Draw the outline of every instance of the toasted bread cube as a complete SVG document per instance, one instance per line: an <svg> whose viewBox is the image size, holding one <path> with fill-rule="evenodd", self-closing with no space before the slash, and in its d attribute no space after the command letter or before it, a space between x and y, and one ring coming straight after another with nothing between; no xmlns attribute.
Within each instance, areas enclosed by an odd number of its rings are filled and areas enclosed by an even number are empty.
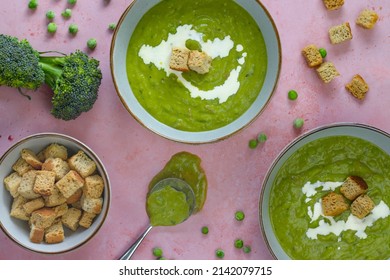
<svg viewBox="0 0 390 280"><path fill-rule="evenodd" d="M28 215L31 215L32 212L39 209L44 207L45 206L44 199L41 197L34 199L25 203L23 206L23 208Z"/></svg>
<svg viewBox="0 0 390 280"><path fill-rule="evenodd" d="M36 210L31 213L30 224L35 226L39 228L45 229L52 225L56 218L56 214L54 210L55 209L44 207L43 208Z"/></svg>
<svg viewBox="0 0 390 280"><path fill-rule="evenodd" d="M349 206L342 195L334 192L330 192L322 198L322 209L325 216L336 216L342 213L346 210L349 209Z"/></svg>
<svg viewBox="0 0 390 280"><path fill-rule="evenodd" d="M103 204L103 199L101 198L90 198L83 195L81 199L81 206L84 211L95 214L99 214L101 212Z"/></svg>
<svg viewBox="0 0 390 280"><path fill-rule="evenodd" d="M25 173L29 171L34 169L31 165L27 163L24 159L20 157L17 161L13 164L12 169L18 173L21 176Z"/></svg>
<svg viewBox="0 0 390 280"><path fill-rule="evenodd" d="M367 9L363 10L362 10L356 20L356 24L364 28L368 29L372 29L375 25L379 17L377 13L375 11Z"/></svg>
<svg viewBox="0 0 390 280"><path fill-rule="evenodd" d="M45 230L34 225L31 225L29 237L31 242L36 243L41 243L43 241L44 237Z"/></svg>
<svg viewBox="0 0 390 280"><path fill-rule="evenodd" d="M174 70L185 72L189 71L188 62L190 52L191 51L186 48L178 48L176 47L172 49L172 53L170 59L169 67Z"/></svg>
<svg viewBox="0 0 390 280"><path fill-rule="evenodd" d="M312 44L311 44L307 46L302 50L303 57L304 56L307 63L309 67L316 67L322 64L323 60L323 59L316 45Z"/></svg>
<svg viewBox="0 0 390 280"><path fill-rule="evenodd" d="M4 178L3 183L4 181L4 185L7 191L9 191L12 197L14 198L19 195L18 190L19 187L22 180L22 177L16 172L11 173L11 174Z"/></svg>
<svg viewBox="0 0 390 280"><path fill-rule="evenodd" d="M70 168L67 162L68 161L65 161L60 158L49 158L45 160L45 161L42 165L42 170L50 171L54 172L56 176L55 177L56 181L60 180L63 177L70 171Z"/></svg>
<svg viewBox="0 0 390 280"><path fill-rule="evenodd" d="M67 199L73 195L76 191L84 186L84 180L76 171L72 170L70 170L66 175L55 184L56 186L65 198Z"/></svg>
<svg viewBox="0 0 390 280"><path fill-rule="evenodd" d="M81 198L83 194L83 188L79 188L79 189L68 198L67 197L66 203L71 205L72 204L77 202L80 201Z"/></svg>
<svg viewBox="0 0 390 280"><path fill-rule="evenodd" d="M364 179L358 176L350 176L346 178L346 179L343 183L340 189L340 192L348 199L352 201L353 200L358 197L358 196L367 192L368 186Z"/></svg>
<svg viewBox="0 0 390 280"><path fill-rule="evenodd" d="M89 158L87 154L80 150L76 154L69 158L68 162L69 166L71 169L76 171L84 178L93 174L96 170L96 164L93 160Z"/></svg>
<svg viewBox="0 0 390 280"><path fill-rule="evenodd" d="M371 198L367 195L363 194L359 196L352 202L351 207L351 213L357 217L361 219L365 217L374 209L375 205Z"/></svg>
<svg viewBox="0 0 390 280"><path fill-rule="evenodd" d="M352 39L353 38L352 31L348 22L345 22L345 23L331 27L329 30L329 37L332 44L338 44Z"/></svg>
<svg viewBox="0 0 390 280"><path fill-rule="evenodd" d="M63 204L53 207L54 210L56 214L56 218L58 218L62 216L67 212L69 208L67 204L68 203L63 203Z"/></svg>
<svg viewBox="0 0 390 280"><path fill-rule="evenodd" d="M79 222L79 225L85 228L89 228L92 224L93 221L96 216L96 214L91 213L84 211L83 210L81 218Z"/></svg>
<svg viewBox="0 0 390 280"><path fill-rule="evenodd" d="M73 231L76 231L79 226L79 221L81 217L82 213L82 211L76 208L69 208L67 212L62 216L61 220L63 224L63 225L67 227Z"/></svg>
<svg viewBox="0 0 390 280"><path fill-rule="evenodd" d="M34 152L29 149L22 149L21 154L21 158L22 158L35 169L41 169L42 165L42 163L39 159Z"/></svg>
<svg viewBox="0 0 390 280"><path fill-rule="evenodd" d="M39 198L41 195L33 190L36 178L37 172L36 170L31 170L23 174L22 178L18 191L19 194L27 199L32 199Z"/></svg>
<svg viewBox="0 0 390 280"><path fill-rule="evenodd" d="M52 194L48 196L44 196L45 204L46 207L54 207L62 204L66 202L66 199L59 190L57 186L55 185L52 191Z"/></svg>
<svg viewBox="0 0 390 280"><path fill-rule="evenodd" d="M336 10L341 8L344 4L344 0L323 0L323 2L325 6L328 10Z"/></svg>
<svg viewBox="0 0 390 280"><path fill-rule="evenodd" d="M204 74L208 73L211 66L212 58L204 52L202 52L195 50L191 50L189 54L188 63L188 67L192 70L200 74Z"/></svg>
<svg viewBox="0 0 390 280"><path fill-rule="evenodd" d="M21 196L16 196L18 197L14 198L13 202L11 207L10 216L21 220L27 221L30 219L30 215L27 214L23 207L23 205L29 201L25 198Z"/></svg>
<svg viewBox="0 0 390 280"><path fill-rule="evenodd" d="M326 83L330 83L332 80L338 76L340 76L340 74L337 70L332 62L323 62L320 67L316 69L317 72L322 81Z"/></svg>
<svg viewBox="0 0 390 280"><path fill-rule="evenodd" d="M68 152L66 147L62 145L56 143L52 143L44 149L43 153L45 158L45 160L49 158L60 158L63 160L67 160L68 158Z"/></svg>
<svg viewBox="0 0 390 280"><path fill-rule="evenodd" d="M34 184L33 191L40 194L41 195L46 196L50 196L52 193L54 188L55 180L55 173L51 171L41 171L37 171L37 173L36 178Z"/></svg>
<svg viewBox="0 0 390 280"><path fill-rule="evenodd" d="M365 96L369 89L368 85L364 79L358 74L354 76L350 82L345 85L345 87L351 94L351 95L360 100L362 100L366 97Z"/></svg>
<svg viewBox="0 0 390 280"><path fill-rule="evenodd" d="M60 243L64 241L65 237L63 225L60 219L59 221L58 221L54 223L49 227L45 230L45 242L49 244L51 244Z"/></svg>
<svg viewBox="0 0 390 280"><path fill-rule="evenodd" d="M101 197L104 189L104 183L103 178L99 175L93 175L85 178L85 184L83 190L85 196L92 198L97 198Z"/></svg>

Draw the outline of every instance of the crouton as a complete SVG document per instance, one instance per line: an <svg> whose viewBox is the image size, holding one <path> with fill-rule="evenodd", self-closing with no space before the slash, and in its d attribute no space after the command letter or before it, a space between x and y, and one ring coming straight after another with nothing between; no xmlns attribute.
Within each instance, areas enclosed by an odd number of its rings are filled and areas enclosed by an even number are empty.
<svg viewBox="0 0 390 280"><path fill-rule="evenodd" d="M5 187L7 191L9 191L12 197L14 198L19 195L18 190L19 187L22 180L22 177L16 172L11 173L11 174L4 178L3 182Z"/></svg>
<svg viewBox="0 0 390 280"><path fill-rule="evenodd" d="M45 230L45 242L49 244L51 244L60 243L64 241L65 237L63 225L60 219L59 221L58 221L54 223L49 227Z"/></svg>
<svg viewBox="0 0 390 280"><path fill-rule="evenodd" d="M16 196L18 197L14 198L13 202L11 207L10 216L21 220L27 221L30 219L30 215L27 214L23 207L23 206L28 200L25 198L21 196Z"/></svg>
<svg viewBox="0 0 390 280"><path fill-rule="evenodd" d="M360 100L362 100L366 97L365 96L369 89L368 85L364 79L358 74L354 76L350 82L345 85L346 90L351 93L351 95Z"/></svg>
<svg viewBox="0 0 390 280"><path fill-rule="evenodd" d="M81 197L83 193L83 188L80 188L76 190L71 196L66 199L66 202L67 204L71 204L75 203L80 200Z"/></svg>
<svg viewBox="0 0 390 280"><path fill-rule="evenodd" d="M45 207L40 209L36 210L31 213L30 224L35 226L39 228L45 229L52 225L56 218L56 214L54 210L55 209Z"/></svg>
<svg viewBox="0 0 390 280"><path fill-rule="evenodd" d="M12 169L18 173L21 176L25 173L29 171L34 169L31 165L27 163L24 159L20 157L17 161L13 164Z"/></svg>
<svg viewBox="0 0 390 280"><path fill-rule="evenodd" d="M67 174L70 170L68 163L60 158L49 158L45 160L45 161L42 165L42 170L51 171L52 171L55 173L55 177L56 181L60 180L61 178Z"/></svg>
<svg viewBox="0 0 390 280"><path fill-rule="evenodd" d="M328 83L338 76L340 76L340 74L337 70L332 62L323 62L320 67L316 69L317 73L322 80L323 82Z"/></svg>
<svg viewBox="0 0 390 280"><path fill-rule="evenodd" d="M377 13L375 11L367 9L361 11L356 20L356 24L366 29L372 29L375 25L379 17Z"/></svg>
<svg viewBox="0 0 390 280"><path fill-rule="evenodd" d="M366 192L367 192L368 186L364 179L358 176L349 176L343 183L340 189L340 192L348 199L352 201L353 200L360 195Z"/></svg>
<svg viewBox="0 0 390 280"><path fill-rule="evenodd" d="M84 194L88 197L93 198L97 198L101 197L104 189L104 182L101 176L99 175L93 175L85 178L85 184L83 190Z"/></svg>
<svg viewBox="0 0 390 280"><path fill-rule="evenodd" d="M29 237L31 242L36 243L41 243L43 241L44 237L44 233L45 233L44 229L38 227L34 225L31 225L30 230L30 232Z"/></svg>
<svg viewBox="0 0 390 280"><path fill-rule="evenodd" d="M35 169L41 169L42 165L42 163L39 159L34 152L28 149L22 149L21 154L21 158L22 158L30 165Z"/></svg>
<svg viewBox="0 0 390 280"><path fill-rule="evenodd" d="M76 208L69 208L67 212L62 216L61 220L63 224L63 225L67 227L73 231L76 231L79 226L79 221L81 217L82 213L82 211Z"/></svg>
<svg viewBox="0 0 390 280"><path fill-rule="evenodd" d="M54 188L55 180L55 173L51 171L44 171L40 170L42 171L37 171L36 178L34 184L33 191L39 194L44 196L48 196L52 194Z"/></svg>
<svg viewBox="0 0 390 280"><path fill-rule="evenodd" d="M56 218L58 218L62 216L67 212L69 208L67 204L68 203L63 203L63 204L53 207L54 210L56 214Z"/></svg>
<svg viewBox="0 0 390 280"><path fill-rule="evenodd" d="M189 49L185 48L179 48L175 47L172 49L172 53L170 59L169 67L174 70L185 72L189 71L188 62L190 51Z"/></svg>
<svg viewBox="0 0 390 280"><path fill-rule="evenodd" d="M323 2L325 6L328 10L336 10L341 8L344 4L344 0L323 0Z"/></svg>
<svg viewBox="0 0 390 280"><path fill-rule="evenodd" d="M101 198L90 198L83 195L80 200L82 209L87 212L95 214L99 214L101 212L103 204L103 199Z"/></svg>
<svg viewBox="0 0 390 280"><path fill-rule="evenodd" d="M83 210L81 218L79 222L79 225L85 228L89 228L91 225L93 221L93 220L96 216L96 214L91 213L84 211Z"/></svg>
<svg viewBox="0 0 390 280"><path fill-rule="evenodd" d="M60 158L63 160L67 160L68 156L68 152L66 147L62 145L56 143L52 143L44 149L43 153L45 158L45 160L49 158Z"/></svg>
<svg viewBox="0 0 390 280"><path fill-rule="evenodd" d="M84 180L76 171L72 170L70 170L63 178L58 181L55 185L66 199L72 196L76 191L84 186Z"/></svg>
<svg viewBox="0 0 390 280"><path fill-rule="evenodd" d="M57 186L55 185L50 196L44 196L45 204L46 207L54 207L62 204L66 202L67 199L65 198L59 190Z"/></svg>
<svg viewBox="0 0 390 280"><path fill-rule="evenodd" d="M302 50L303 57L304 56L309 67L316 67L322 64L323 60L323 59L316 45L312 44L311 44L307 46Z"/></svg>
<svg viewBox="0 0 390 280"><path fill-rule="evenodd" d="M191 70L196 72L200 74L204 74L208 73L211 66L212 58L204 52L201 52L196 50L192 50L189 54L188 62L188 66Z"/></svg>
<svg viewBox="0 0 390 280"><path fill-rule="evenodd" d="M357 217L361 219L368 215L373 209L375 206L374 202L371 199L368 195L364 194L363 194L359 196L352 202L351 207L351 213Z"/></svg>
<svg viewBox="0 0 390 280"><path fill-rule="evenodd" d="M348 22L345 22L345 23L331 27L329 30L329 37L332 44L338 44L352 39L353 38L352 31Z"/></svg>
<svg viewBox="0 0 390 280"><path fill-rule="evenodd" d="M84 178L93 174L96 170L96 164L93 160L89 158L87 154L80 150L76 154L69 158L68 162L69 166L71 169L76 171Z"/></svg>
<svg viewBox="0 0 390 280"><path fill-rule="evenodd" d="M23 206L23 208L28 215L31 215L32 212L39 209L44 207L45 205L44 199L41 197L34 199L25 203Z"/></svg>
<svg viewBox="0 0 390 280"><path fill-rule="evenodd" d="M37 172L36 170L31 170L23 174L22 178L18 191L19 194L27 199L34 199L40 197L41 195L33 190L36 178Z"/></svg>
<svg viewBox="0 0 390 280"><path fill-rule="evenodd" d="M346 210L349 209L349 204L347 203L342 195L334 192L330 192L322 198L322 209L325 216L336 216L342 213Z"/></svg>

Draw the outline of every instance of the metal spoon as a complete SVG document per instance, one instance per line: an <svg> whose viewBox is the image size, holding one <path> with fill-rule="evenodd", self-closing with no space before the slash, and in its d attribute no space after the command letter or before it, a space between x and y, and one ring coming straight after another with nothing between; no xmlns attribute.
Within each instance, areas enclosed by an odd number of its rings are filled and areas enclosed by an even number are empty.
<svg viewBox="0 0 390 280"><path fill-rule="evenodd" d="M149 192L150 193L161 189L167 186L171 187L178 191L182 192L186 195L186 199L189 206L189 214L186 219L181 222L183 222L191 216L193 212L195 205L195 195L191 187L184 181L180 179L176 178L166 178L156 183ZM120 260L129 260L146 236L149 233L153 226L149 225L146 229L122 256L121 256Z"/></svg>

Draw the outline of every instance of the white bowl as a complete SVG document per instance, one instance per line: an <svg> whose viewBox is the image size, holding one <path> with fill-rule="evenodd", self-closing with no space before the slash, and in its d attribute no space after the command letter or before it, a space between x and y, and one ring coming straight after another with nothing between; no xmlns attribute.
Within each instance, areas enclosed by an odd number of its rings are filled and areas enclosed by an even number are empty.
<svg viewBox="0 0 390 280"><path fill-rule="evenodd" d="M320 127L307 132L297 138L285 147L274 161L267 173L264 179L260 196L259 205L259 212L261 229L269 250L274 258L284 260L291 259L279 242L275 234L270 216L270 196L273 191L273 184L277 176L280 169L287 160L299 149L312 141L331 136L351 136L365 140L380 148L386 153L390 155L390 135L383 131L374 127L362 124L354 123L337 123Z"/></svg>
<svg viewBox="0 0 390 280"><path fill-rule="evenodd" d="M0 188L0 226L6 235L16 243L21 246L32 251L51 254L62 253L75 249L81 246L91 239L96 234L103 224L108 212L110 203L110 184L108 175L103 164L98 157L87 145L76 139L62 134L54 133L43 133L29 136L19 141L7 150L0 160L0 179L2 186L4 178L12 172L12 166L20 156L21 149L27 148L37 153L50 144L57 143L66 147L69 154L74 154L80 150L84 151L97 165L97 172L104 179L103 205L101 213L95 218L90 228L86 229L80 227L76 232L72 232L64 227L65 231L65 238L63 242L55 244L47 244L43 242L38 244L31 242L29 238L29 226L27 221L12 218L10 215L12 200L10 193L6 190L4 186Z"/></svg>
<svg viewBox="0 0 390 280"><path fill-rule="evenodd" d="M255 101L244 114L230 124L213 130L197 132L190 132L176 129L166 125L158 121L145 110L134 95L129 84L126 72L126 57L129 41L135 28L142 17L148 10L161 0L155 0L145 1L135 0L129 6L120 19L112 40L111 49L111 70L115 86L118 94L123 104L133 117L144 126L159 135L171 140L187 143L203 143L216 141L227 137L242 129L253 121L262 111L269 101L275 89L279 75L281 64L281 49L279 37L276 27L270 15L264 6L258 1L237 0L236 2L244 8L254 19L258 25L263 35L265 41L268 60L268 66L265 80L260 93Z"/></svg>

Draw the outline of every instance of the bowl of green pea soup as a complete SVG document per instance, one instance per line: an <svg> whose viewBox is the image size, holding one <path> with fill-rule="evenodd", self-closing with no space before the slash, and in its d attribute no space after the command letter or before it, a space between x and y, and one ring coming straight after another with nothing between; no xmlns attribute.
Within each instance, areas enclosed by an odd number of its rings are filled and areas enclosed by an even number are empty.
<svg viewBox="0 0 390 280"><path fill-rule="evenodd" d="M143 126L161 136L170 140L187 143L205 143L221 140L239 131L253 121L266 107L277 85L281 64L281 48L278 32L271 16L263 5L258 1L236 0L205 0L201 1L179 0L156 0L146 1L134 0L121 16L113 37L111 47L111 72L118 95L128 112Z"/></svg>
<svg viewBox="0 0 390 280"><path fill-rule="evenodd" d="M375 259L390 259L390 172L390 135L376 127L355 123L336 123L308 131L287 145L274 161L265 177L260 195L259 210L261 228L267 245L272 255L277 259L323 260L327 259L346 260Z"/></svg>

